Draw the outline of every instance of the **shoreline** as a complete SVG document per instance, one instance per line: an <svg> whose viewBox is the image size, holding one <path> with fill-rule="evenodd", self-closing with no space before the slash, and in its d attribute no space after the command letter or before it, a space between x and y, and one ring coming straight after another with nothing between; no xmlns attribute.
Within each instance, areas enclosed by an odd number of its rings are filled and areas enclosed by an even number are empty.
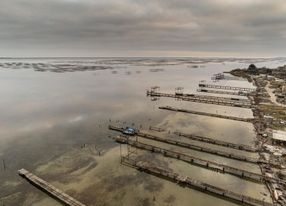
<svg viewBox="0 0 286 206"><path fill-rule="evenodd" d="M237 69L230 72L232 75L248 79L248 81L253 83L257 88L249 98L253 97L254 102L253 109L252 108L254 119L256 120L253 124L255 129L257 141L256 139L256 146L258 147L259 153L258 153L261 159L265 159L265 153L271 154L270 155L269 161L274 160L278 161L279 167L274 168L267 164L259 164L259 166L263 175L268 175L272 174L273 176L277 176L281 181L277 180L275 184L268 182L265 183L270 193L274 203L278 203L280 205L286 205L286 196L283 192L279 194L278 190L285 191L285 185L280 183L284 180L277 175L285 168L285 161L284 161L275 157L275 154L270 152L265 149L266 145L275 146L271 142L268 134L271 127L272 127L271 123L267 122L265 119L265 115L263 109L262 111L260 105L263 105L261 94L260 90L261 91L266 91L270 98L269 104L273 106L273 105L281 107L280 105L275 105L276 101L270 100L276 97L272 95L274 94L269 94L269 90L266 88L270 83L265 84L261 84L259 77L255 76L259 74L259 68L257 72L251 72L251 66L246 70ZM281 127L280 129L286 129L282 127Z"/></svg>

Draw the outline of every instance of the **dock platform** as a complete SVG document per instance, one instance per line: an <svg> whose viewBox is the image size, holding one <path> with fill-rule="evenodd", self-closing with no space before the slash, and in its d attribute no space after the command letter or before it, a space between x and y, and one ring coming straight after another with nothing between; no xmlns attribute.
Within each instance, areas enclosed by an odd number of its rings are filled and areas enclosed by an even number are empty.
<svg viewBox="0 0 286 206"><path fill-rule="evenodd" d="M199 83L199 87L204 88L212 88L216 89L229 90L235 90L242 91L253 92L257 90L254 88L237 87L233 86L227 86L212 84L203 83Z"/></svg>
<svg viewBox="0 0 286 206"><path fill-rule="evenodd" d="M228 152L215 149L213 149L206 147L200 146L193 144L175 140L165 138L161 138L156 136L140 132L140 133L136 134L140 137L148 139L165 143L170 144L177 146L183 147L194 150L211 154L224 157L227 158L242 161L256 164L258 163L262 163L259 159L248 157L241 155L236 154Z"/></svg>
<svg viewBox="0 0 286 206"><path fill-rule="evenodd" d="M184 109L180 108L177 108L169 106L160 106L159 109L167 110L171 111L187 113L198 115L208 116L213 117L225 119L238 121L247 122L252 122L255 120L252 118L245 118L230 116L223 115L210 113L197 111Z"/></svg>
<svg viewBox="0 0 286 206"><path fill-rule="evenodd" d="M200 103L211 104L226 106L237 107L248 108L252 108L252 106L249 100L240 99L234 98L217 97L204 95L184 94L180 93L181 94L176 93L174 94L158 92L155 92L151 90L152 91L147 91L147 96L156 97L165 97L174 98L180 100L194 102Z"/></svg>
<svg viewBox="0 0 286 206"><path fill-rule="evenodd" d="M207 160L193 156L184 154L176 151L170 150L144 143L131 139L133 138L128 138L124 136L117 136L113 138L117 142L121 144L127 144L136 148L156 153L161 154L167 157L177 159L185 162L195 166L203 167L203 168L218 172L225 174L229 174L243 179L259 183L272 182L276 180L277 179L269 177L261 174L251 172L241 169L212 161Z"/></svg>
<svg viewBox="0 0 286 206"><path fill-rule="evenodd" d="M122 164L138 169L140 171L171 181L176 183L182 186L186 186L200 191L209 194L238 203L247 205L252 206L274 206L273 204L265 201L248 196L236 193L204 182L196 180L184 175L179 174L169 170L159 167L153 165L148 162L138 161L133 160L129 158L122 157Z"/></svg>
<svg viewBox="0 0 286 206"><path fill-rule="evenodd" d="M221 94L232 95L243 96L247 96L249 93L245 91L233 91L227 90L229 91L219 90L215 90L211 89L201 88L202 89L197 89L198 92L210 93L215 94Z"/></svg>
<svg viewBox="0 0 286 206"><path fill-rule="evenodd" d="M227 158L245 162L254 163L252 164L264 163L268 163L260 159L248 157L241 155L235 154L228 152L210 148L196 145L194 144L184 142L171 139L163 138L154 135L143 133L139 131L139 132L136 133L137 136L151 140L160 142L168 144L186 148L215 155L220 156ZM124 129L112 126L109 126L109 129L114 130L121 132L124 130Z"/></svg>
<svg viewBox="0 0 286 206"><path fill-rule="evenodd" d="M182 132L176 131L175 130L174 134L193 140L203 142L205 142L209 144L213 144L225 147L228 147L233 149L242 150L249 152L259 152L259 150L254 147L248 146L248 145L232 143L207 137L199 136L200 135L188 134Z"/></svg>
<svg viewBox="0 0 286 206"><path fill-rule="evenodd" d="M42 190L43 190L53 197L66 205L71 206L86 206L73 198L62 191L56 188L44 180L40 178L35 175L24 169L20 169L18 172L20 176L21 176L26 179L34 185Z"/></svg>
<svg viewBox="0 0 286 206"><path fill-rule="evenodd" d="M174 134L193 140L198 141L209 143L209 144L213 144L221 146L228 147L233 149L242 150L249 152L258 152L259 150L253 147L247 145L232 143L220 140L212 139L214 138L205 137L197 135L192 134L188 134L177 131L175 131Z"/></svg>

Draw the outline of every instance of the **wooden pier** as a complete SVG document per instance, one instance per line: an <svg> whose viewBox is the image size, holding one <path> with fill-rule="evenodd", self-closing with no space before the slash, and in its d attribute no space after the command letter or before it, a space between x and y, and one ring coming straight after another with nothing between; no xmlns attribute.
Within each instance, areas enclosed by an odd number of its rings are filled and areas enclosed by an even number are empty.
<svg viewBox="0 0 286 206"><path fill-rule="evenodd" d="M277 179L251 172L237 168L222 164L212 161L206 160L193 156L170 150L144 143L141 142L137 140L134 140L125 136L117 136L115 137L114 138L116 142L123 144L127 144L136 148L153 152L164 155L165 156L171 158L178 159L180 160L196 166L202 167L210 170L222 173L228 174L244 179L252 181L261 183L268 182L272 182Z"/></svg>
<svg viewBox="0 0 286 206"><path fill-rule="evenodd" d="M213 117L225 119L238 121L247 122L252 122L255 120L252 118L245 118L230 116L223 115L210 113L204 112L202 112L190 110L178 108L173 107L169 106L160 106L159 109L162 109L171 111L187 113L198 115L208 116Z"/></svg>
<svg viewBox="0 0 286 206"><path fill-rule="evenodd" d="M205 89L197 89L198 92L210 93L217 94L235 95L240 96L246 96L250 93L243 91L245 92L239 91L229 91L219 90L207 89L203 88Z"/></svg>
<svg viewBox="0 0 286 206"><path fill-rule="evenodd" d="M225 75L224 73L216 73L218 74L214 74L211 78L211 80L215 81L226 80L242 80L242 79L238 77Z"/></svg>
<svg viewBox="0 0 286 206"><path fill-rule="evenodd" d="M236 90L243 91L252 92L256 90L255 88L248 88L242 87L226 86L213 84L199 83L199 87L204 88L212 88L216 89L229 90Z"/></svg>
<svg viewBox="0 0 286 206"><path fill-rule="evenodd" d="M156 97L165 97L174 98L180 100L194 102L209 104L212 104L226 106L239 107L246 108L250 108L252 107L250 102L248 101L250 100L242 100L234 98L215 97L211 96L202 95L186 94L171 94L167 93L155 92L151 90L152 91L147 91L147 96Z"/></svg>
<svg viewBox="0 0 286 206"><path fill-rule="evenodd" d="M165 129L157 127L151 126L150 125L149 130L153 131L162 132L166 131L165 130Z"/></svg>
<svg viewBox="0 0 286 206"><path fill-rule="evenodd" d="M251 101L248 99L239 98L233 97L229 97L213 96L208 95L196 94L181 94L184 96L188 97L190 96L199 98L203 98L215 100L220 101L227 101L242 102L246 103L251 104Z"/></svg>
<svg viewBox="0 0 286 206"><path fill-rule="evenodd" d="M192 94L179 92L175 92L176 97L177 96L184 97L191 97L205 99L213 100L218 101L223 101L238 102L236 101L240 102L249 103L249 104L251 103L249 99L236 98L232 97L226 97L214 96L198 94ZM148 92L150 96L150 93L158 93L160 92L155 92L151 90Z"/></svg>
<svg viewBox="0 0 286 206"><path fill-rule="evenodd" d="M170 139L161 138L156 136L142 133L140 133L136 134L140 137L148 139L165 143L169 144L186 148L194 150L211 154L224 157L227 158L241 161L246 162L257 164L258 163L263 163L261 161L255 158L248 157L241 155L235 154L228 152L223 151L209 148L207 147L199 146L194 144L188 143L183 142Z"/></svg>
<svg viewBox="0 0 286 206"><path fill-rule="evenodd" d="M220 140L218 140L211 138L201 136L197 135L183 133L178 131L177 131L173 133L179 136L182 136L189 139L197 141L205 142L211 144L213 144L221 146L228 147L233 149L242 150L249 152L258 152L258 149L255 148L247 145L239 144L232 143Z"/></svg>
<svg viewBox="0 0 286 206"><path fill-rule="evenodd" d="M153 175L176 183L182 186L186 186L200 191L209 194L214 195L218 197L226 199L230 201L234 201L234 202L251 206L274 206L273 204L265 201L248 196L236 193L207 183L201 181L195 180L187 176L181 175L172 171L152 165L148 162L136 161L129 158L123 157L121 159L122 164L138 169L140 171L148 173Z"/></svg>
<svg viewBox="0 0 286 206"><path fill-rule="evenodd" d="M256 158L253 158L240 155L231 153L224 151L213 149L207 147L199 146L194 144L178 141L171 139L163 138L148 134L140 132L137 132L136 135L140 137L168 144L186 148L198 151L220 156L231 159L247 162L256 164L259 163L267 163L266 161L260 160ZM112 126L109 126L109 129L114 130L121 132L124 130L124 129Z"/></svg>
<svg viewBox="0 0 286 206"><path fill-rule="evenodd" d="M20 176L21 176L26 179L34 185L44 191L66 205L71 206L86 206L65 193L58 189L53 186L44 180L31 173L24 169L20 169L18 172Z"/></svg>

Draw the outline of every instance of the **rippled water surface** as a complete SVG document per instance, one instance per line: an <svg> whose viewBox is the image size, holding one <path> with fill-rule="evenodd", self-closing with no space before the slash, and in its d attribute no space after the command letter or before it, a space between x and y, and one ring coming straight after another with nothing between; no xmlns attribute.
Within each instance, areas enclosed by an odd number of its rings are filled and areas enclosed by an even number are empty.
<svg viewBox="0 0 286 206"><path fill-rule="evenodd" d="M153 125L165 128L172 132L176 130L206 136L231 142L253 145L255 140L255 134L252 124L209 117L159 110L158 106L174 106L189 109L243 117L252 117L252 110L178 101L174 99L163 98L153 102L146 94L146 90L155 85L159 86L162 92L174 92L174 88L180 86L184 87L184 92L196 93L199 81L204 80L212 83L211 78L213 74L255 63L260 66L269 66L273 68L286 63L285 59L258 59L254 60L240 59L209 59L187 58L183 59L125 58L78 58L76 59L1 59L0 78L0 158L1 162L0 181L0 203L7 205L47 206L60 204L16 175L18 169L25 168L43 178L87 205L195 205L210 205L217 206L236 205L225 200L190 189L181 187L173 183L137 171L131 168L120 165L120 146L109 137L117 133L108 130L108 124L127 125L139 127L148 132L148 126ZM243 180L226 174L222 174L146 152L137 151L139 155L158 165L199 180L243 194L270 201L267 189L264 185ZM165 148L169 148L199 157L260 173L259 166L208 154L174 147L145 140L142 142L155 144ZM216 84L252 87L248 82L241 80L222 80ZM259 157L255 154L222 148L193 141L192 143L254 157ZM157 135L167 136L170 134L152 132ZM126 148L122 147L124 153Z"/></svg>

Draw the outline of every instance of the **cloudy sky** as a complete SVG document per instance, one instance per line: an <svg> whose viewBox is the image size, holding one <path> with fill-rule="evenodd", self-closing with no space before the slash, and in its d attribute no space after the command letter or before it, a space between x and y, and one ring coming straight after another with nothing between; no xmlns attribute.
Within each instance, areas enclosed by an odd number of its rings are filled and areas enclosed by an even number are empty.
<svg viewBox="0 0 286 206"><path fill-rule="evenodd" d="M286 56L286 0L0 0L0 56L110 56L242 56L246 57L253 56Z"/></svg>

